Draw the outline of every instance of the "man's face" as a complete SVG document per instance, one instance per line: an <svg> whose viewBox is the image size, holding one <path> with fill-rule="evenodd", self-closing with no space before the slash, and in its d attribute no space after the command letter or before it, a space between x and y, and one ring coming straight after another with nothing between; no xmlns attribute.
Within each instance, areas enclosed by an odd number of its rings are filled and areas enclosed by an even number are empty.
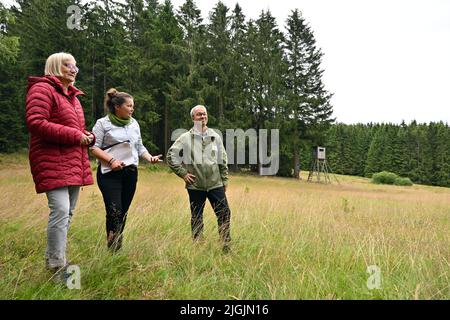
<svg viewBox="0 0 450 320"><path fill-rule="evenodd" d="M202 126L202 127L206 126L208 119L207 112L205 108L199 107L195 109L194 108L193 117L193 121L197 123L201 122Z"/></svg>

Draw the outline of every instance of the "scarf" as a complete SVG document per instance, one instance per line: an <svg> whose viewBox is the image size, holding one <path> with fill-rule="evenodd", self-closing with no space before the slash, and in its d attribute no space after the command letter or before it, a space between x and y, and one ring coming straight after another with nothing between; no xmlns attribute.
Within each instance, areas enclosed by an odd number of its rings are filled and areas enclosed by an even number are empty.
<svg viewBox="0 0 450 320"><path fill-rule="evenodd" d="M122 127L129 124L130 123L132 119L131 117L128 119L123 119L118 117L114 114L112 113L108 113L109 120L115 125L121 127Z"/></svg>

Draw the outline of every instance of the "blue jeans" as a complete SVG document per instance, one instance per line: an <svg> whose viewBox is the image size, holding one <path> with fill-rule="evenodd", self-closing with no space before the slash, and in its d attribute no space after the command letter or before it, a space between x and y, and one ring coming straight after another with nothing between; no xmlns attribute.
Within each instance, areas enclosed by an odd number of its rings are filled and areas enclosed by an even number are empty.
<svg viewBox="0 0 450 320"><path fill-rule="evenodd" d="M50 210L47 233L46 263L48 268L58 268L66 266L66 252L67 236L69 227L75 206L79 196L80 186L69 186L56 189L46 192L48 203Z"/></svg>

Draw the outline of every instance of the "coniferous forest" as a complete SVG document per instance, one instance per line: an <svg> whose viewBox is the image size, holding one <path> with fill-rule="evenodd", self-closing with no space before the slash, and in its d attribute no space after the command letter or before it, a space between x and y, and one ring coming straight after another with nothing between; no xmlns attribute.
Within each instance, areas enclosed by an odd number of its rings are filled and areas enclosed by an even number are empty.
<svg viewBox="0 0 450 320"><path fill-rule="evenodd" d="M169 0L162 2L155 0L129 0L120 2L109 0L87 1L73 0L17 0L18 5L8 8L0 4L0 116L0 152L15 152L27 147L28 137L24 119L24 105L28 75L42 76L46 58L52 53L64 51L74 56L80 69L75 85L85 93L80 99L85 111L87 127L91 129L97 119L104 115L103 101L106 90L112 87L131 93L135 101L135 117L139 120L144 143L151 151L165 154L171 143L171 133L177 128L189 128L192 124L188 111L196 104L206 104L209 115L209 126L224 131L228 129L280 129L280 176L299 177L299 170L309 170L312 158L311 151L313 144L327 147L327 158L333 173L370 177L374 172L391 171L416 183L450 187L450 129L447 123L355 124L337 123L333 117L331 101L332 93L325 88L322 78L321 60L323 53L316 43L313 31L299 9L293 9L286 19L285 26L279 26L269 11L262 11L256 20L248 19L238 3L233 9L217 1L206 22L193 0L186 0L179 9L175 9ZM256 165L233 165L229 168L235 171L243 169L257 171ZM76 11L67 9L77 5L82 16L76 16Z"/></svg>

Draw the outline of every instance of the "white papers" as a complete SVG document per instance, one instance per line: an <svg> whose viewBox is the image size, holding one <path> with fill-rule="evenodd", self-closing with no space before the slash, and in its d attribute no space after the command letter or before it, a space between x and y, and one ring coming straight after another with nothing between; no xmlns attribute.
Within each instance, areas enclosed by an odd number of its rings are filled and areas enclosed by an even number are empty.
<svg viewBox="0 0 450 320"><path fill-rule="evenodd" d="M119 161L124 163L126 167L127 166L130 165L134 163L134 160L132 152L132 147L130 143L126 142L125 142L112 146L112 147L105 150L104 151L106 152L114 158ZM101 161L101 170L102 174L107 173L111 171L111 168L107 162Z"/></svg>

